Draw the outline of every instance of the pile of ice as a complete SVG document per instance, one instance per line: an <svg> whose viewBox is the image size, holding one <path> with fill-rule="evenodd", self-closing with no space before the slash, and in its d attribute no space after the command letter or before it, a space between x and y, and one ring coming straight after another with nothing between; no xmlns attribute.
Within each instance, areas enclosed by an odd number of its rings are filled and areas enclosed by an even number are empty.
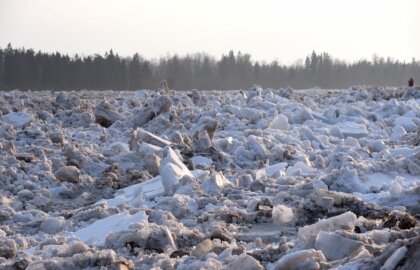
<svg viewBox="0 0 420 270"><path fill-rule="evenodd" d="M345 90L318 90L266 89L256 86L247 91L194 91L159 93L154 91L120 92L22 92L16 91L0 93L0 269L334 269L419 269L420 240L418 220L420 213L420 94L412 90L355 87Z"/></svg>

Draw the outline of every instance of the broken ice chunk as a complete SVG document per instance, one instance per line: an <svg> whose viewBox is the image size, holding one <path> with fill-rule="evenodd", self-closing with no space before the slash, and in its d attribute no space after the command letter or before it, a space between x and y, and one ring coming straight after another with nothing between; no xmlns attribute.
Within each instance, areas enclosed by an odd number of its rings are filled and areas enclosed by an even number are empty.
<svg viewBox="0 0 420 270"><path fill-rule="evenodd" d="M288 165L288 163L284 162L280 162L282 163L278 163L265 167L267 168L261 169L265 171L266 176L273 177L275 177L279 175L283 175L285 174L285 170Z"/></svg>
<svg viewBox="0 0 420 270"><path fill-rule="evenodd" d="M349 137L360 138L364 137L368 135L365 125L349 122L343 122L345 123L341 123L334 125L337 127L344 137Z"/></svg>
<svg viewBox="0 0 420 270"><path fill-rule="evenodd" d="M398 249L389 257L385 263L380 269L383 270L393 270L404 257L408 250L407 247L403 246Z"/></svg>
<svg viewBox="0 0 420 270"><path fill-rule="evenodd" d="M201 156L196 156L191 158L191 161L194 166L201 164L203 164L209 166L214 162L209 158Z"/></svg>
<svg viewBox="0 0 420 270"><path fill-rule="evenodd" d="M3 121L4 121L12 125L13 125L14 128L19 128L23 127L27 125L33 121L33 116L25 112L11 112L1 117Z"/></svg>
<svg viewBox="0 0 420 270"><path fill-rule="evenodd" d="M137 128L137 129L133 131L131 138L130 145L133 149L133 147L137 141L137 144L142 144L140 143L144 142L160 147L170 146L173 143L160 137L145 130L141 128Z"/></svg>
<svg viewBox="0 0 420 270"><path fill-rule="evenodd" d="M394 122L395 126L401 126L408 132L412 132L416 130L417 126L410 118L401 116L396 118L395 118Z"/></svg>
<svg viewBox="0 0 420 270"><path fill-rule="evenodd" d="M113 110L112 104L106 101L100 101L95 107L94 112L95 118L95 122L106 128L111 126L114 122L118 121L121 117L119 113Z"/></svg>
<svg viewBox="0 0 420 270"><path fill-rule="evenodd" d="M394 126L392 130L391 139L396 141L401 139L401 138L405 133L406 135L406 130L401 126Z"/></svg>
<svg viewBox="0 0 420 270"><path fill-rule="evenodd" d="M334 190L350 193L354 192L365 193L367 190L366 186L362 184L359 178L356 170L352 169L352 170L345 171L340 177L338 177L331 186L331 189Z"/></svg>
<svg viewBox="0 0 420 270"><path fill-rule="evenodd" d="M228 265L229 269L236 270L260 270L264 269L260 262L251 256L244 253L242 253L239 257Z"/></svg>
<svg viewBox="0 0 420 270"><path fill-rule="evenodd" d="M317 251L313 249L309 249L307 250L302 250L291 253L286 255L281 258L276 262L268 269L273 270L283 270L287 269L289 270L294 269L292 270L303 269L320 269L319 263L326 261L322 251Z"/></svg>
<svg viewBox="0 0 420 270"><path fill-rule="evenodd" d="M314 141L318 144L321 149L325 149L326 147L323 142L319 139L319 137L314 134L310 129L303 127L299 129L299 134L302 138L307 140Z"/></svg>
<svg viewBox="0 0 420 270"><path fill-rule="evenodd" d="M327 232L321 231L316 238L315 244L315 248L322 251L325 256L327 260L335 260L342 259L354 252L364 244L362 242L351 239L345 237L332 232Z"/></svg>
<svg viewBox="0 0 420 270"><path fill-rule="evenodd" d="M203 190L208 194L211 195L220 195L222 189L226 187L231 187L233 186L231 182L224 177L222 173L217 173L213 175L207 180L202 183Z"/></svg>
<svg viewBox="0 0 420 270"><path fill-rule="evenodd" d="M62 181L74 183L80 183L81 181L81 177L79 169L75 166L64 166L55 172L55 176L57 180Z"/></svg>
<svg viewBox="0 0 420 270"><path fill-rule="evenodd" d="M349 211L348 212L327 219L321 220L314 224L299 228L298 233L298 243L304 248L310 248L314 247L315 241L318 233L322 231L331 232L338 230L353 231L357 218L355 214Z"/></svg>
<svg viewBox="0 0 420 270"><path fill-rule="evenodd" d="M119 213L97 221L86 227L79 230L75 232L75 236L85 243L90 244L101 246L105 244L105 240L109 233L121 231L127 229L131 224L143 222L147 222L147 216L144 211L140 211L132 216L126 211Z"/></svg>
<svg viewBox="0 0 420 270"><path fill-rule="evenodd" d="M293 210L290 208L284 205L277 205L273 207L272 216L273 223L277 224L281 224L290 222L292 221L294 216L293 214Z"/></svg>
<svg viewBox="0 0 420 270"><path fill-rule="evenodd" d="M269 125L269 128L274 129L285 130L285 131L289 129L288 119L286 116L282 115L278 115L273 119Z"/></svg>
<svg viewBox="0 0 420 270"><path fill-rule="evenodd" d="M288 176L292 176L298 174L299 172L302 173L307 174L312 173L316 171L317 170L309 166L303 162L301 161L299 161L294 164L294 166L287 167L286 173Z"/></svg>

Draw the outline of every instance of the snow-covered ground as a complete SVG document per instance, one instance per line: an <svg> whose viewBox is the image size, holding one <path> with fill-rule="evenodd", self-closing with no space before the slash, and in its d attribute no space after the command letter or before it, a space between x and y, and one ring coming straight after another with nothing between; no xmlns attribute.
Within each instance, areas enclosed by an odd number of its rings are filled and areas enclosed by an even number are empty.
<svg viewBox="0 0 420 270"><path fill-rule="evenodd" d="M104 91L58 92L0 92L0 269L309 269L420 269L420 229L418 221L420 214L420 92L415 89L372 88L358 87L342 90L321 90L263 89L257 86L245 91L185 91L162 93L151 91L124 92Z"/></svg>

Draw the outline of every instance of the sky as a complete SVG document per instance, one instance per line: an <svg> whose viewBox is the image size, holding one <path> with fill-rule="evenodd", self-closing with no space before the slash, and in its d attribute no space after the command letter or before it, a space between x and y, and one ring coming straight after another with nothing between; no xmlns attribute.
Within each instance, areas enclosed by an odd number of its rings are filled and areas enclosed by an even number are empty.
<svg viewBox="0 0 420 270"><path fill-rule="evenodd" d="M334 57L351 62L363 59L371 59L374 54L410 62L413 57L420 60L420 0L414 0L225 0L0 0L0 47L4 48L9 42L15 47L22 47L49 52L85 55L98 53L103 54L111 49L122 56L128 56L137 52L146 58L151 59L175 54L182 55L199 52L205 52L217 58L231 50L252 54L252 60L269 62L276 60L283 64L292 64L298 59L303 59L314 50L318 52L327 52Z"/></svg>

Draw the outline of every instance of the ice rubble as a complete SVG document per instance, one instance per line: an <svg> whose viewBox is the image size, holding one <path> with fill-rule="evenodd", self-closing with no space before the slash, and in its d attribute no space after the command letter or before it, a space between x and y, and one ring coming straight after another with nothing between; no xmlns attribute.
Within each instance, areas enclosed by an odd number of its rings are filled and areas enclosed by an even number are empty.
<svg viewBox="0 0 420 270"><path fill-rule="evenodd" d="M23 93L18 91L0 93L0 211L0 268L13 269L301 269L420 269L418 261L420 200L420 102L418 93L412 90L357 87L344 90L318 90L266 89L256 86L247 91L169 91L164 94L146 90L136 92L92 91L51 93L47 91ZM17 102L24 105L19 108L12 106Z"/></svg>

